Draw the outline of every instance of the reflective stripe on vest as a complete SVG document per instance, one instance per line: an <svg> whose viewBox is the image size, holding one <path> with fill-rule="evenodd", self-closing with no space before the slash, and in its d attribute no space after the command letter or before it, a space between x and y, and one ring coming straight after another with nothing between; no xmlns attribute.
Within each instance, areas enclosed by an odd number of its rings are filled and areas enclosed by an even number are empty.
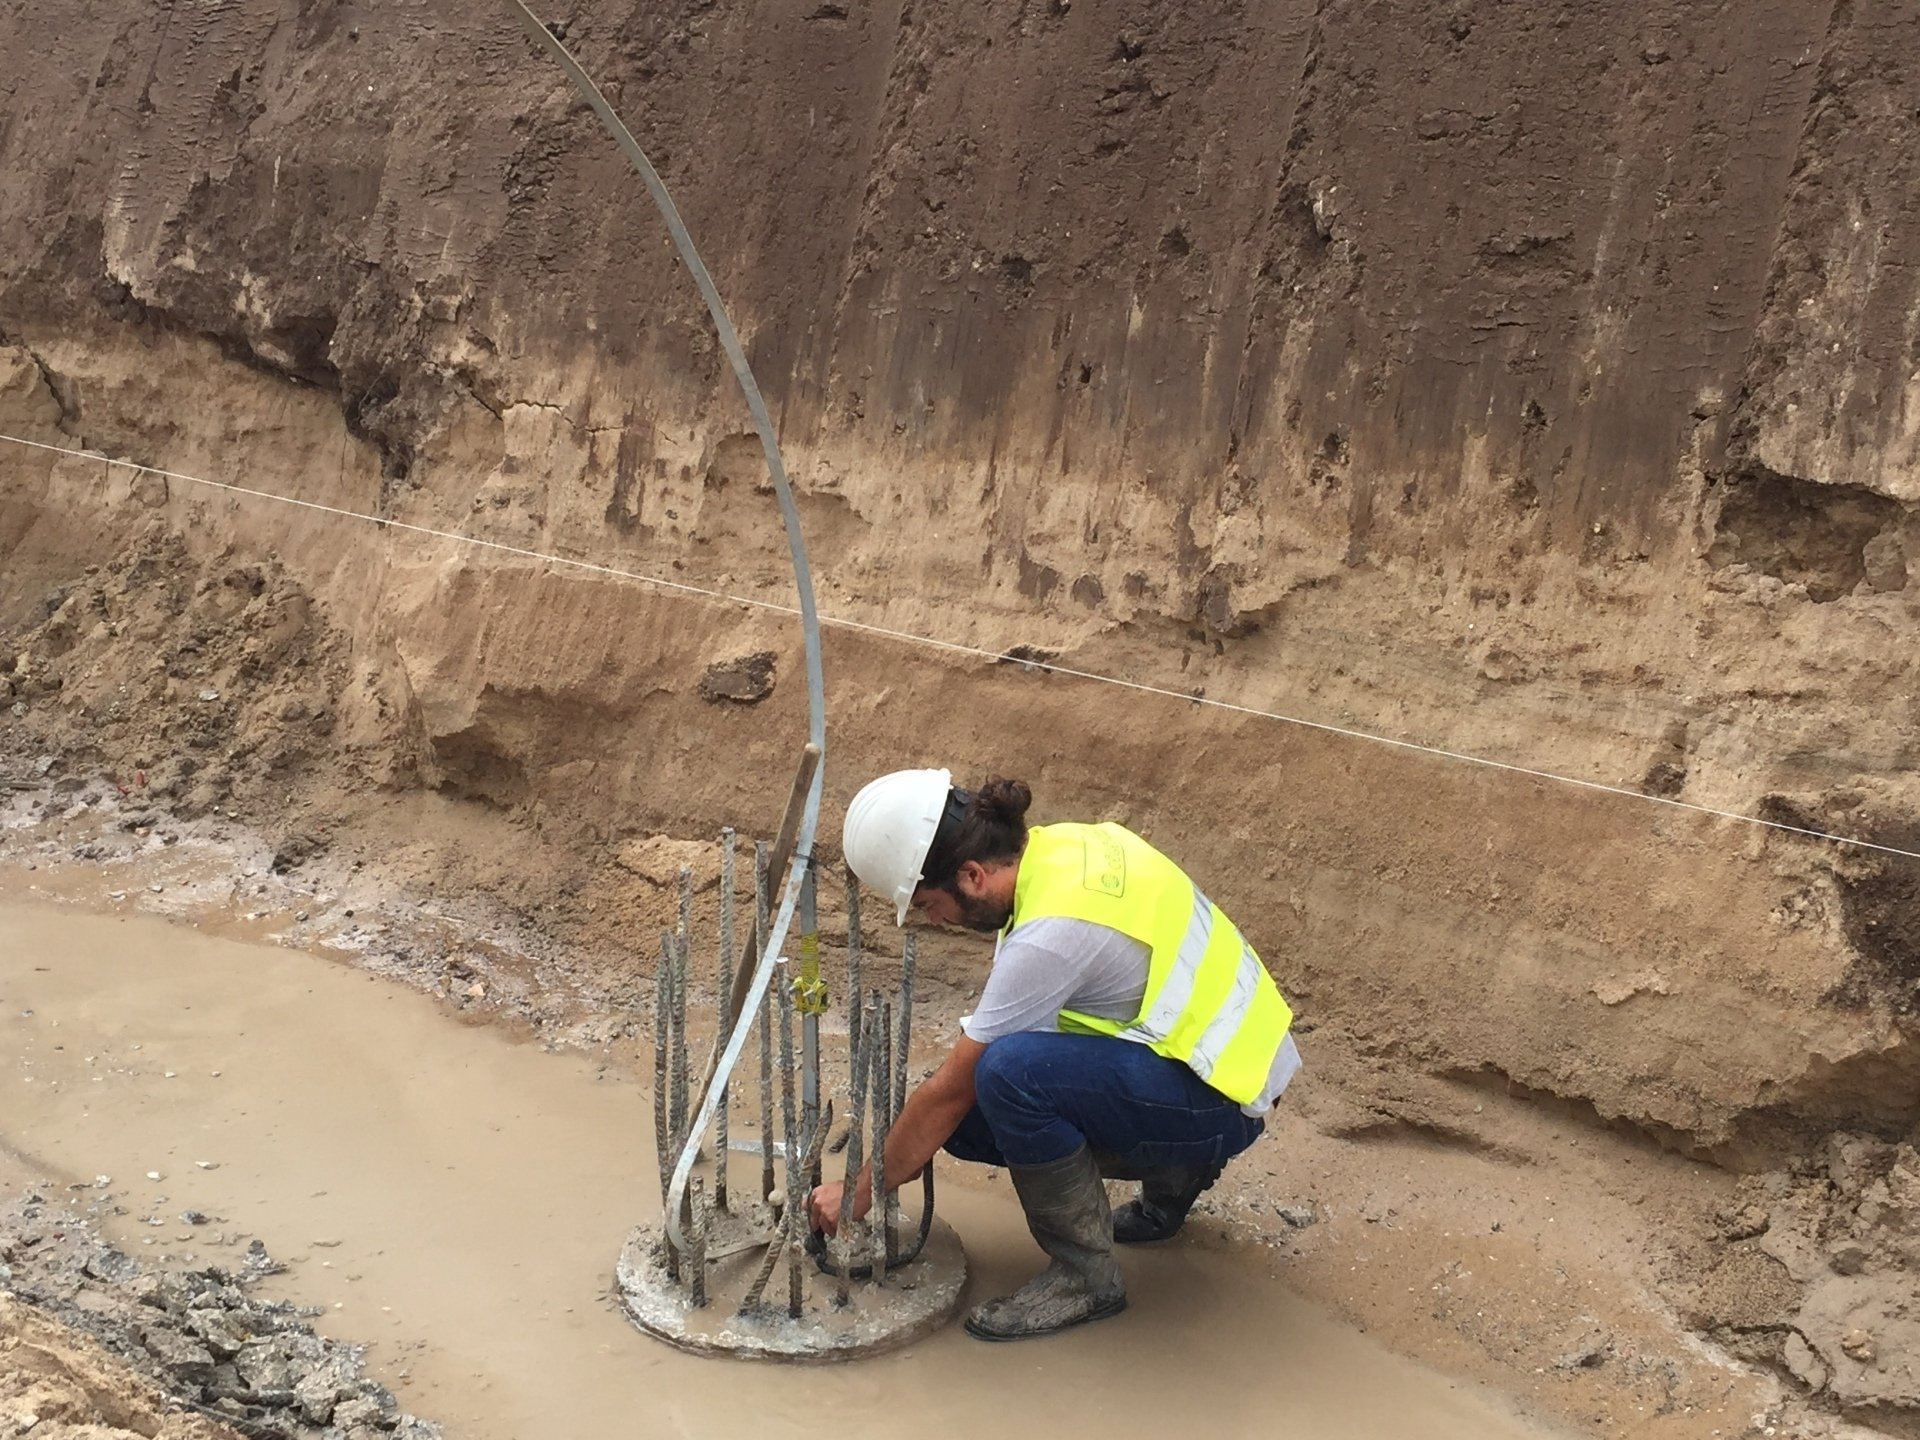
<svg viewBox="0 0 1920 1440"><path fill-rule="evenodd" d="M1269 973L1234 925L1171 860L1119 824L1051 824L1031 829L1018 871L1009 934L1027 921L1045 916L1077 918L1116 929L1150 948L1149 975L1139 1014L1128 1023L1068 1010L1060 1013L1060 1029L1112 1035L1138 1042L1186 1064L1215 1089L1242 1105L1260 1096L1293 1017Z"/></svg>

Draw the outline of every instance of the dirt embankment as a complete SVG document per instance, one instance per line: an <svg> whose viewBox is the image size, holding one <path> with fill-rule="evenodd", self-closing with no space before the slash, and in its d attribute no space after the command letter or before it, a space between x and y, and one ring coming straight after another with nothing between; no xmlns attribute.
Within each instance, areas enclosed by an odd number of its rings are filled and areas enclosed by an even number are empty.
<svg viewBox="0 0 1920 1440"><path fill-rule="evenodd" d="M1908 557L1915 546L1914 243L1912 7L1688 7L1621 1L1523 16L1404 7L930 6L587 7L568 34L656 153L712 260L778 408L828 611L1308 716L1897 842L1916 831ZM298 17L244 3L202 16L9 14L0 365L0 430L418 523L777 600L788 582L757 460L693 297L620 159L501 15L349 6ZM1250 922L1285 979L1358 1050L1438 1073L1496 1073L1706 1147L1777 1142L1781 1123L1914 1123L1916 918L1907 861L1872 859L844 631L830 641L834 800L882 765L936 759L1029 774L1050 813L1116 812L1153 831ZM580 881L623 835L761 817L780 792L799 706L790 620L7 445L0 502L9 701L32 745L78 745L260 813L353 783L431 786L537 829ZM194 627L256 624L257 715L229 715ZM156 563L189 592L134 628L99 598ZM281 670L321 622L333 657L297 682Z"/></svg>
<svg viewBox="0 0 1920 1440"><path fill-rule="evenodd" d="M780 420L828 613L1590 778L1920 849L1913 664L1920 493L1915 6L1605 4L1516 12L1404 5L705 5L578 8L567 36L658 158L733 307ZM287 13L253 0L190 16L121 6L0 16L1 163L0 432L728 592L785 602L785 561L738 401L651 211L608 143L502 15L418 4ZM1920 1120L1920 900L1915 865L840 629L828 637L831 807L876 769L912 762L1026 774L1046 815L1117 815L1175 852L1253 933L1312 1028L1317 1057L1392 1123L1471 1138L1474 1087L1524 1088L1732 1163L1768 1165L1835 1125L1894 1144ZM358 823L381 854L444 889L488 888L555 933L632 948L639 879L615 857L646 834L771 829L802 712L790 618L0 443L0 737L23 774L48 754L194 813L230 809L268 829L294 865Z"/></svg>

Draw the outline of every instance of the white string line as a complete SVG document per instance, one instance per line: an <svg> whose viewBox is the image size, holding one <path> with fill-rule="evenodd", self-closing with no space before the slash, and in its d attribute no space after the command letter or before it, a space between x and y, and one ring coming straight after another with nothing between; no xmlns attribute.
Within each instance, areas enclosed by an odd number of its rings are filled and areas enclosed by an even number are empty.
<svg viewBox="0 0 1920 1440"><path fill-rule="evenodd" d="M1203 696L1142 682L1038 660L1017 659L1010 662L1049 673L1289 725L1323 733L1754 826L1917 860L1920 852L1838 833L1800 826L1523 765ZM0 433L1 441L309 510L732 604L738 604L798 617L800 608L769 600L744 596L596 563L122 460L92 451L78 450ZM1007 655L981 647L823 613L818 618L823 625L996 662L1008 661Z"/></svg>

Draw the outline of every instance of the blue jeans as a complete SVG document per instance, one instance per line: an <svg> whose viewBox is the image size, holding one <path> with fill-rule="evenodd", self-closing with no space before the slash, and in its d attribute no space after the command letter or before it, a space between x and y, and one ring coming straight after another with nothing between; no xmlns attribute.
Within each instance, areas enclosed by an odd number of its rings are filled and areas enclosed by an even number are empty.
<svg viewBox="0 0 1920 1440"><path fill-rule="evenodd" d="M994 1165L1039 1165L1062 1159L1086 1143L1130 1169L1175 1165L1216 1170L1263 1133L1264 1121L1243 1114L1238 1105L1207 1085L1183 1063L1160 1056L1145 1045L1109 1036L1029 1031L990 1041L975 1070L976 1102L943 1147L959 1159Z"/></svg>

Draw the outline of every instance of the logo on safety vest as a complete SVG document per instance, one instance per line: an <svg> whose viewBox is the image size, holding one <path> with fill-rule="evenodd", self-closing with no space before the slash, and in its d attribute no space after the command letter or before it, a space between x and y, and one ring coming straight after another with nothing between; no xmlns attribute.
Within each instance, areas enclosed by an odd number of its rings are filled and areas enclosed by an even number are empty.
<svg viewBox="0 0 1920 1440"><path fill-rule="evenodd" d="M1083 882L1084 888L1116 898L1123 896L1126 884L1125 852L1119 842L1109 837L1098 837L1085 843L1085 868Z"/></svg>

